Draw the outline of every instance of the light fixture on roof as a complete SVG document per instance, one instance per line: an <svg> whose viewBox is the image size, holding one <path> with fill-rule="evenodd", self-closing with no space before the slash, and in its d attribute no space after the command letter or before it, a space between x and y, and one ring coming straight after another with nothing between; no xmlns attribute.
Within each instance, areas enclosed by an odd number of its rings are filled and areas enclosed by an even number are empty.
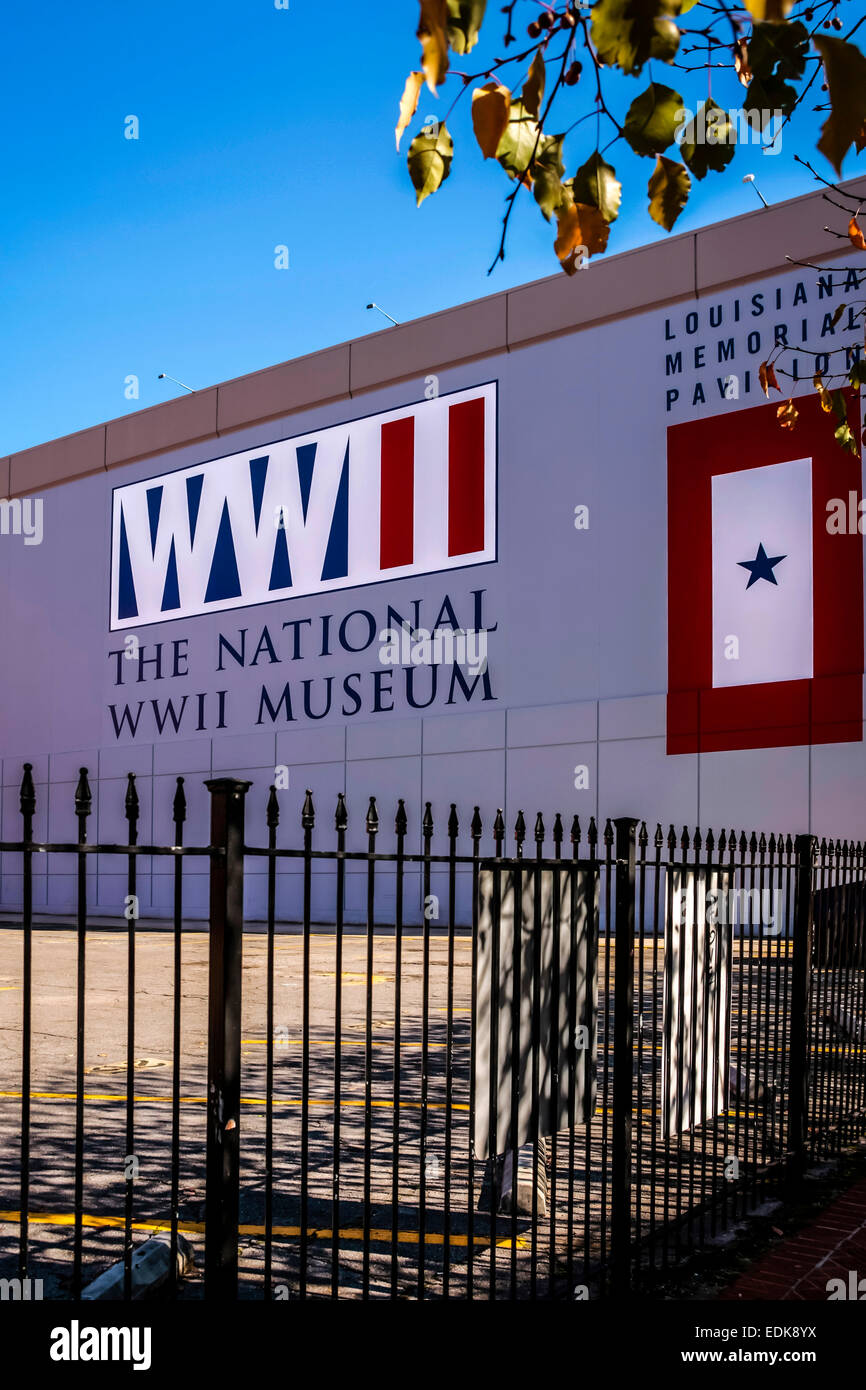
<svg viewBox="0 0 866 1390"><path fill-rule="evenodd" d="M768 207L769 205L757 185L755 179L755 175L750 173L743 176L742 183L753 183L754 188L764 207Z"/></svg>
<svg viewBox="0 0 866 1390"><path fill-rule="evenodd" d="M192 394L195 394L195 388L190 387L184 383L163 372L158 374L158 380L167 379L175 384L176 384Z"/></svg>
<svg viewBox="0 0 866 1390"><path fill-rule="evenodd" d="M367 304L366 308L369 310L374 309L376 310L390 321L394 326L399 326L398 321L384 311L379 305L373 302Z"/></svg>

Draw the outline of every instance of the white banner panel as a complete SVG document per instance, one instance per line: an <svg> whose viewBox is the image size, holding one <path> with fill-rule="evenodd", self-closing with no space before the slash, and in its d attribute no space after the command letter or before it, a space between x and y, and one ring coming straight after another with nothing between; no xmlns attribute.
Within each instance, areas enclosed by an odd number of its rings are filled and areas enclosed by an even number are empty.
<svg viewBox="0 0 866 1390"><path fill-rule="evenodd" d="M702 869L697 875L694 871L672 870L665 949L662 1074L663 1091L661 1122L663 1139L685 1131L720 1114L726 1106L726 1085L730 1046L729 988L730 926L719 921L719 904L728 900L730 875L724 871Z"/></svg>
<svg viewBox="0 0 866 1390"><path fill-rule="evenodd" d="M533 1037L538 1035L538 1136L545 1136L587 1121L595 1109L597 1066L597 958L599 879L597 870L563 867L562 871L547 869L540 871L540 927L535 926L535 873L530 870L521 873L518 967L515 972L515 872L484 869L480 872L475 1051L475 1081L474 1154L481 1158L496 1155L534 1140L533 1107ZM540 957L536 973L534 940L540 939ZM513 1086L517 1080L516 1114ZM495 1135L490 1120L495 1116Z"/></svg>
<svg viewBox="0 0 866 1390"><path fill-rule="evenodd" d="M811 678L813 674L812 460L807 458L712 476L713 683L714 688Z"/></svg>

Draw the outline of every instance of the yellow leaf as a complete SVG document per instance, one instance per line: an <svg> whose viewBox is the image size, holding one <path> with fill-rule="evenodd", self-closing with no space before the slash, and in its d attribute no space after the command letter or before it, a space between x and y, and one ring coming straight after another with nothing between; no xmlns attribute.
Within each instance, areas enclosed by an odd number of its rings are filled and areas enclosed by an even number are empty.
<svg viewBox="0 0 866 1390"><path fill-rule="evenodd" d="M866 238L857 221L856 216L852 216L849 223L848 230L849 238L852 244L856 249L866 251Z"/></svg>
<svg viewBox="0 0 866 1390"><path fill-rule="evenodd" d="M449 67L447 34L446 32L448 16L447 0L420 0L420 16L417 34L422 46L422 68L428 87L435 96L438 87L444 80Z"/></svg>
<svg viewBox="0 0 866 1390"><path fill-rule="evenodd" d="M408 75L401 99L398 123L395 129L396 143L397 150L399 151L401 136L408 126L417 109L420 92L424 79L423 73L414 71Z"/></svg>
<svg viewBox="0 0 866 1390"><path fill-rule="evenodd" d="M580 252L584 250L590 256L603 253L607 245L610 229L599 210L587 204L577 203L569 206L564 205L557 214L558 235L554 243L554 249L566 273L572 275L579 268Z"/></svg>
<svg viewBox="0 0 866 1390"><path fill-rule="evenodd" d="M474 132L484 158L494 158L501 139L509 123L511 104L511 91L497 82L493 81L473 91L471 112Z"/></svg>
<svg viewBox="0 0 866 1390"><path fill-rule="evenodd" d="M787 429L793 429L799 413L794 405L793 399L788 400L777 408L777 418L782 428Z"/></svg>
<svg viewBox="0 0 866 1390"><path fill-rule="evenodd" d="M813 384L819 396L821 407L825 413L831 413L833 409L832 397L830 393L823 383L821 375L816 373L813 378Z"/></svg>
<svg viewBox="0 0 866 1390"><path fill-rule="evenodd" d="M744 6L756 22L784 22L793 7L794 0L743 0Z"/></svg>
<svg viewBox="0 0 866 1390"><path fill-rule="evenodd" d="M753 75L749 62L748 44L745 38L739 38L734 46L734 67L740 82L744 87L748 87L752 79Z"/></svg>
<svg viewBox="0 0 866 1390"><path fill-rule="evenodd" d="M769 389L772 387L781 393L781 388L778 382L773 363L764 362L760 364L759 373L759 381L765 396L769 398Z"/></svg>

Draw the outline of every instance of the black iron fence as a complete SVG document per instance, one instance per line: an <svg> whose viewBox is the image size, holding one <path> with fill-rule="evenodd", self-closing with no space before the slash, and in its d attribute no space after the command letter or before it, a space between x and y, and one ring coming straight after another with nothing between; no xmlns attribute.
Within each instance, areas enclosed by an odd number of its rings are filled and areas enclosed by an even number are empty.
<svg viewBox="0 0 866 1390"><path fill-rule="evenodd" d="M866 1108L864 845L777 835L654 832L630 817L605 824L536 820L530 837L521 812L508 849L502 813L487 827L477 807L467 825L450 806L441 853L432 852L436 828L429 803L415 841L402 800L385 838L372 797L365 818L366 849L347 849L347 804L338 796L332 848L313 848L316 812L307 792L298 840L286 844L276 792L270 789L266 845L247 844L244 781L212 779L210 844L184 846L184 779L177 778L172 846L139 845L136 778L128 777L126 845L87 842L92 795L83 769L75 794L76 840L36 843L33 771L26 764L20 798L22 839L0 843L3 872L22 876L21 910L0 937L7 1037L1 1083L0 1273L50 1281L51 1296L76 1298L112 1258L123 1262L123 1296L133 1296L136 1244L161 1231L170 1247L169 1292L217 1297L581 1298L641 1289L776 1188L790 1184L810 1157L838 1151L863 1131ZM34 921L34 862L50 854L74 857L76 917L66 934ZM173 859L173 920L160 931L142 928L136 907L139 861L161 856ZM122 932L88 912L89 863L126 862ZM195 859L206 861L210 893L207 935L187 931L183 893ZM244 871L265 875L266 922L244 926ZM300 921L277 921L285 873L300 875ZM179 1286L176 1260L181 1237L193 1246L197 1269ZM366 904L360 925L347 910L348 880ZM141 1057L143 1037L163 1056Z"/></svg>

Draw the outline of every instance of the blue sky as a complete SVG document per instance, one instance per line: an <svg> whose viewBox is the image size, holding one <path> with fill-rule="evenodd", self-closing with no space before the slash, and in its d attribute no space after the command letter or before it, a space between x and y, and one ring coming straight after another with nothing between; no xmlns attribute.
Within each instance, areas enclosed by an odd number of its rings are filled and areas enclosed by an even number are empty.
<svg viewBox="0 0 866 1390"><path fill-rule="evenodd" d="M405 76L418 65L415 0L381 0L375 8L339 1L292 0L286 12L269 0L66 4L48 1L7 11L3 27L2 130L3 244L0 259L0 455L167 399L179 391L156 375L163 370L198 388L381 328L385 322L364 306L373 299L402 321L558 271L552 248L553 233L527 196L513 217L507 259L489 278L508 182L496 164L481 162L463 100L449 124L457 145L451 179L417 211L405 164L407 142L425 115L442 115L456 86L436 101L426 90L400 156L392 133ZM792 155L811 154L821 118L804 111L786 131L781 154L769 158L753 146L739 149L727 173L698 184L675 230L688 230L758 206L755 191L740 178L753 171L767 200L779 201L815 186ZM645 190L652 163L624 152L621 143L607 153L625 184L625 207L612 231L608 251L620 251L664 236L645 213ZM659 64L636 83L620 78L619 115L651 76L682 91L688 106L705 94L676 71ZM500 5L491 0L488 40L460 64L473 73L502 50ZM579 125L566 144L568 174L594 149L594 119ZM713 96L724 107L739 105L741 90L733 75L713 79ZM568 109L568 124L588 108L591 85L582 80ZM140 400L124 399L124 381L132 373L140 379ZM519 33L538 10L536 0L521 0ZM274 269L274 246L289 246L290 270ZM124 139L126 116L139 116L140 140ZM861 0L842 5L846 26L860 13ZM863 156L845 163L846 178L866 170Z"/></svg>

